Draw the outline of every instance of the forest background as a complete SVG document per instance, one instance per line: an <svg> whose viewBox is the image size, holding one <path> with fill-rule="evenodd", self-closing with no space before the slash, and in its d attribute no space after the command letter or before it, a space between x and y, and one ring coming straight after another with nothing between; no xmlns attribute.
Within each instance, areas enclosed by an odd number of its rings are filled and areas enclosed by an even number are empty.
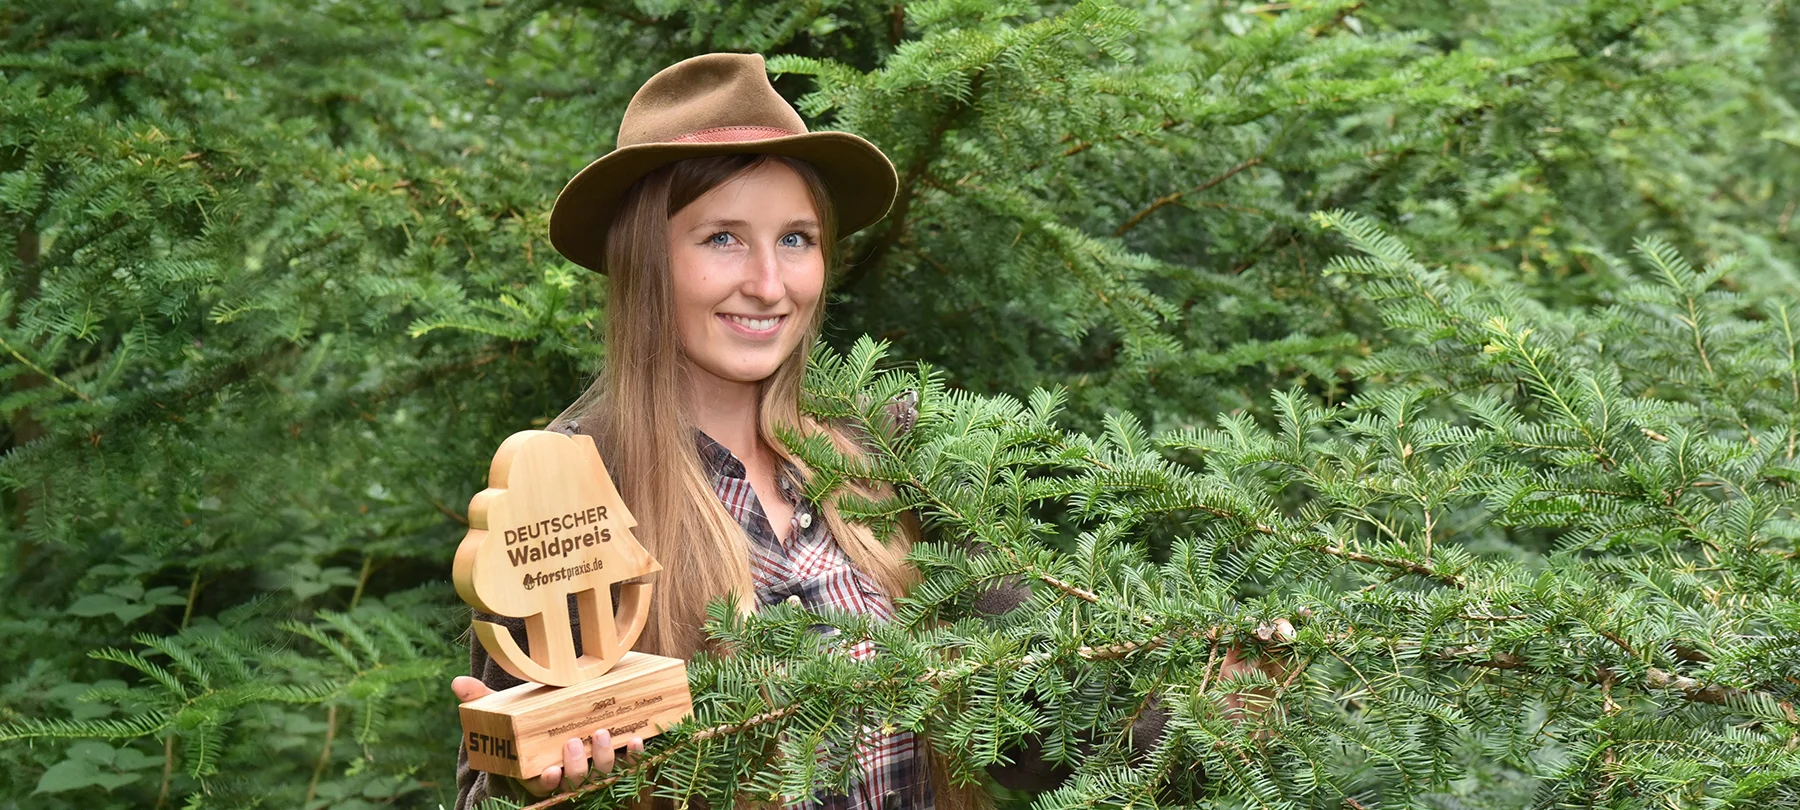
<svg viewBox="0 0 1800 810"><path fill-rule="evenodd" d="M1306 564L1307 598L1402 599L1407 577L1463 589L1552 571L1611 594L1657 591L1629 560L1649 547L1693 585L1656 609L1604 602L1588 616L1633 615L1619 630L1569 628L1584 613L1514 589L1519 636L1570 639L1552 664L1483 654L1515 687L1548 672L1577 692L1489 692L1435 670L1412 693L1331 691L1369 652L1207 602L1265 640L1344 666L1308 675L1309 699L1350 715L1386 701L1429 719L1270 755L1266 736L1244 743L1244 768L1197 785L1168 776L1179 750L1096 765L1040 806L1148 801L1143 784L1228 806L1531 806L1794 806L1800 611L1788 489L1800 389L1787 305L1800 297L1800 9L1783 0L1511 0L1344 2L571 2L14 0L0 9L0 736L0 808L450 806L457 728L447 680L465 671L467 612L449 588L448 565L493 450L512 430L543 425L582 390L601 357L602 284L552 251L543 236L553 195L580 166L609 150L629 95L655 70L699 52L758 52L812 127L856 131L891 155L902 185L890 218L847 242L848 269L831 292L827 341L855 362L825 364L820 395L904 386L914 359L932 364L918 447L978 428L1030 433L1045 456L983 462L989 477L1128 454L1148 470L1213 470L1191 503L1133 501L1096 479L1035 495L1010 542L1045 551L1019 569L1099 607L1131 581L1057 561L1120 543L1116 571L1192 559L1197 521L1291 507L1293 481L1237 481L1194 455L1232 456L1285 429L1365 443L1370 468L1480 444L1526 480L1590 464L1586 482L1620 473L1605 453L1560 454L1467 431L1405 441L1407 417L1515 428L1492 398L1453 410L1448 395L1489 392L1572 433L1620 430L1652 450L1710 430L1717 440L1693 487L1640 477L1675 506L1648 519L1649 535L1578 530L1599 484L1520 512L1525 486L1493 474L1461 482L1424 475L1412 513L1336 495L1350 533L1231 566L1212 592L1272 600L1298 548L1378 576ZM953 726L950 746L976 765L1038 725L1075 728L1069 712ZM1564 736L1487 735L1482 701L1522 711L1541 732L1565 703L1579 720ZM970 533L930 480L909 491L939 536ZM1706 650L1670 641L1690 611L1708 611ZM1106 698L1042 688L1101 727ZM952 580L995 575L940 554L927 567ZM1388 551L1345 552L1349 540L1387 531ZM1755 471L1733 488L1706 477L1732 465ZM1282 540L1301 536L1273 518L1245 525ZM1651 686L1634 702L1609 690L1634 678ZM1205 717L1178 712L1172 728L1199 734ZM1754 510L1682 511L1741 497Z"/></svg>

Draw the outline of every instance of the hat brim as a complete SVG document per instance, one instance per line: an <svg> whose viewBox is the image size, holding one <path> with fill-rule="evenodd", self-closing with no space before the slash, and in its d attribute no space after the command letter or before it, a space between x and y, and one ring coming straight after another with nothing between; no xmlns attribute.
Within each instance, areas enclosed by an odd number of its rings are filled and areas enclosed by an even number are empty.
<svg viewBox="0 0 1800 810"><path fill-rule="evenodd" d="M761 140L702 143L649 143L620 148L590 163L569 181L556 200L550 216L550 236L553 247L572 262L604 274L604 249L607 229L631 185L655 168L682 159L726 154L767 153L804 159L819 171L837 213L839 239L879 222L889 211L897 194L898 176L891 162L876 146L861 137L845 132L819 131Z"/></svg>

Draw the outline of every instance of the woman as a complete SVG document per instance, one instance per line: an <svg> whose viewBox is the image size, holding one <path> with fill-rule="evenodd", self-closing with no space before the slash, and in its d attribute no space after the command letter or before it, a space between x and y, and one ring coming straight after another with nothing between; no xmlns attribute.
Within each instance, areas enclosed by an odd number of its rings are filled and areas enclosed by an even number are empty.
<svg viewBox="0 0 1800 810"><path fill-rule="evenodd" d="M633 97L620 128L619 148L582 170L561 193L551 215L551 242L568 259L609 276L606 365L595 385L551 427L591 434L639 522L635 534L663 566L651 619L636 649L686 659L701 647L705 603L728 592L748 595L746 610L780 601L890 616L893 596L904 593L914 574L904 562L907 542L883 544L866 528L845 522L829 504L812 504L799 497L804 468L774 437L778 425L827 434L849 453L857 446L842 430L803 419L797 405L806 359L823 317L822 298L837 239L880 220L892 203L897 181L892 165L874 145L848 133L809 133L796 112L772 89L759 54L708 54L683 61L657 74ZM929 810L936 803L921 743L905 732L871 739L862 751L863 780L857 796L831 797L823 804L889 810ZM566 742L563 763L522 786L534 796L579 785L591 770L581 739ZM464 701L516 683L472 644L472 677L457 678L452 690ZM504 780L470 771L460 762L458 808L495 793L517 795ZM603 729L591 741L595 771L608 772L615 761L613 743Z"/></svg>
<svg viewBox="0 0 1800 810"><path fill-rule="evenodd" d="M891 617L892 598L905 593L917 575L904 560L911 538L883 544L867 528L843 520L831 503L812 504L800 496L806 467L775 438L777 426L824 434L846 453L860 453L855 439L839 428L805 419L797 407L806 361L821 324L823 295L839 239L882 219L898 185L893 166L874 145L850 133L812 132L769 84L761 55L720 53L693 57L659 72L633 97L622 120L618 149L589 165L564 188L551 213L551 242L568 259L609 276L605 368L592 387L551 428L591 435L639 523L634 533L663 567L652 615L636 649L686 659L702 647L705 603L729 592L745 595L745 610L784 601ZM854 810L923 810L980 803L984 790L935 784L923 742L903 732L871 736L857 752L862 776L854 795L813 797L807 804ZM492 795L545 794L574 787L615 765L614 742L603 729L590 740L568 739L562 764L523 784L474 771L459 760L459 810ZM463 702L517 683L471 641L471 677L457 677L452 689ZM999 778L1017 788L1046 787L1042 763L1009 751L1020 764ZM976 609L997 613L1021 602L1021 592L996 591ZM484 616L511 626L522 646L526 642L520 621ZM874 654L866 642L852 649L858 657ZM896 413L908 426L910 413L902 402Z"/></svg>

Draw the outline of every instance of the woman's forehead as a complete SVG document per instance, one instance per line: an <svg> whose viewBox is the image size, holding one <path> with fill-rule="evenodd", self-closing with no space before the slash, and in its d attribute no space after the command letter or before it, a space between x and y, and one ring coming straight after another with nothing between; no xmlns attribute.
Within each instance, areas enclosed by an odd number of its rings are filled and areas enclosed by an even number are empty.
<svg viewBox="0 0 1800 810"><path fill-rule="evenodd" d="M673 219L689 227L713 226L730 227L818 227L817 215L810 191L798 173L780 161L768 161L733 178L708 191L680 210Z"/></svg>

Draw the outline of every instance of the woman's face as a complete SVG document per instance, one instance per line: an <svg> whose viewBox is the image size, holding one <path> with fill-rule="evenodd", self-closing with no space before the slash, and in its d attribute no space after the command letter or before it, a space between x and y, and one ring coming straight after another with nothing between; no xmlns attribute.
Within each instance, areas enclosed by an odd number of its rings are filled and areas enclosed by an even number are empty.
<svg viewBox="0 0 1800 810"><path fill-rule="evenodd" d="M754 383L769 377L796 347L822 293L825 268L816 213L808 189L798 173L780 161L770 160L711 190L670 218L668 237L676 329L684 351L698 372L728 383Z"/></svg>

